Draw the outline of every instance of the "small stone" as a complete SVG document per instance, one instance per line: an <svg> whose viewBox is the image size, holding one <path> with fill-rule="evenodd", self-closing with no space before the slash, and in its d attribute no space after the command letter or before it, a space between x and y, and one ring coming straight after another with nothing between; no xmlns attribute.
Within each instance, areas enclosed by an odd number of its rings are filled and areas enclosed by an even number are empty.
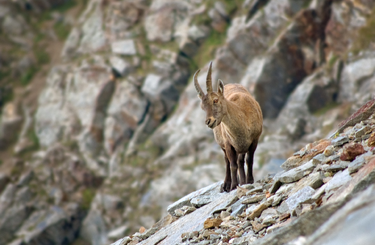
<svg viewBox="0 0 375 245"><path fill-rule="evenodd" d="M249 190L247 193L246 191L246 196L250 195L257 192L263 192L263 187L261 186L257 187L254 187L256 188Z"/></svg>
<svg viewBox="0 0 375 245"><path fill-rule="evenodd" d="M255 218L260 216L263 210L266 210L264 209L268 208L269 204L266 202L262 202L261 204L257 205L251 214L250 213L249 219L252 220Z"/></svg>
<svg viewBox="0 0 375 245"><path fill-rule="evenodd" d="M269 226L272 225L276 223L276 221L274 217L269 216L264 219L263 220L262 224L267 225L265 226Z"/></svg>
<svg viewBox="0 0 375 245"><path fill-rule="evenodd" d="M252 221L252 226L255 233L257 233L261 230L266 227L266 225L259 223L255 221Z"/></svg>
<svg viewBox="0 0 375 245"><path fill-rule="evenodd" d="M315 165L316 165L320 164L326 160L326 156L322 153L317 155L312 159L312 163Z"/></svg>
<svg viewBox="0 0 375 245"><path fill-rule="evenodd" d="M236 194L238 198L242 198L241 197L245 196L248 191L249 190L240 186L237 186L237 190Z"/></svg>
<svg viewBox="0 0 375 245"><path fill-rule="evenodd" d="M371 134L371 135L368 140L367 145L370 147L374 147L375 145L375 133Z"/></svg>
<svg viewBox="0 0 375 245"><path fill-rule="evenodd" d="M339 137L338 137L331 142L333 146L340 146L348 142L349 142L349 138L345 136L341 136Z"/></svg>
<svg viewBox="0 0 375 245"><path fill-rule="evenodd" d="M278 206L277 211L279 214L283 214L289 211L289 207L286 202L287 201L283 201L279 207Z"/></svg>
<svg viewBox="0 0 375 245"><path fill-rule="evenodd" d="M273 184L269 190L270 193L272 194L276 193L276 191L280 188L282 184L279 180L275 180L273 183Z"/></svg>
<svg viewBox="0 0 375 245"><path fill-rule="evenodd" d="M300 215L304 215L303 214L308 212L312 210L313 210L313 205L309 204L302 204L302 211Z"/></svg>
<svg viewBox="0 0 375 245"><path fill-rule="evenodd" d="M351 161L355 159L357 155L358 156L361 155L366 152L365 151L362 145L358 143L353 143L355 144L350 144L345 146L343 152L340 157L340 160L345 161Z"/></svg>
<svg viewBox="0 0 375 245"><path fill-rule="evenodd" d="M230 214L230 213L226 211L222 211L220 214L220 218L223 219L231 215Z"/></svg>
<svg viewBox="0 0 375 245"><path fill-rule="evenodd" d="M273 207L278 205L281 201L283 197L282 195L275 195L274 198L274 202L273 200L272 205Z"/></svg>
<svg viewBox="0 0 375 245"><path fill-rule="evenodd" d="M231 216L237 216L241 214L246 208L246 205L244 204L242 204L242 200L239 200L231 206L233 211L232 210Z"/></svg>
<svg viewBox="0 0 375 245"><path fill-rule="evenodd" d="M348 170L350 174L358 171L364 164L365 163L365 159L364 155L360 155L362 156L355 157L357 158L352 162L349 164L348 169Z"/></svg>
<svg viewBox="0 0 375 245"><path fill-rule="evenodd" d="M290 213L288 212L289 213L285 213L280 216L279 219L281 221L288 219L290 217Z"/></svg>
<svg viewBox="0 0 375 245"><path fill-rule="evenodd" d="M334 151L334 146L332 145L328 145L330 146L327 146L323 153L324 155L324 156L328 157L332 155L333 155Z"/></svg>
<svg viewBox="0 0 375 245"><path fill-rule="evenodd" d="M141 233L144 233L146 230L146 228L142 226L141 228L140 226L139 233L143 234Z"/></svg>
<svg viewBox="0 0 375 245"><path fill-rule="evenodd" d="M222 219L220 218L208 218L204 223L204 228L207 229L213 228L215 227L219 227L222 222Z"/></svg>
<svg viewBox="0 0 375 245"><path fill-rule="evenodd" d="M258 195L254 195L247 198L242 201L242 204L249 204L258 202L264 199L267 196L264 194L260 194Z"/></svg>

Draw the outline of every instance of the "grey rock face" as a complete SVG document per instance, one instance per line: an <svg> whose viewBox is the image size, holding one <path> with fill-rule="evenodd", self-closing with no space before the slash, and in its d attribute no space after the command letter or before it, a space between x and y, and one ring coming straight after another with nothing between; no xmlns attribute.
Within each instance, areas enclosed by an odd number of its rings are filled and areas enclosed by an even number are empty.
<svg viewBox="0 0 375 245"><path fill-rule="evenodd" d="M311 198L315 192L315 190L309 186L307 186L305 187L294 194L287 199L286 202L289 208L289 210L293 210L301 203Z"/></svg>
<svg viewBox="0 0 375 245"><path fill-rule="evenodd" d="M352 179L352 178L349 173L348 169L345 170L336 174L327 184L325 191L328 192L331 190L335 189L343 185Z"/></svg>
<svg viewBox="0 0 375 245"><path fill-rule="evenodd" d="M137 49L136 51L134 40L128 39L130 40L124 40L113 42L111 45L112 52L116 54L127 55L133 55L137 54Z"/></svg>

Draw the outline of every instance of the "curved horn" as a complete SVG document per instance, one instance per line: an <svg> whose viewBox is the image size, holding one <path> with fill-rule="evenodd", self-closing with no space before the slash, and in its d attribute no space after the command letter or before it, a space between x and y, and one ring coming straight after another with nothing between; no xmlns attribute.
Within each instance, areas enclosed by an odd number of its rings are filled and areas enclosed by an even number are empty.
<svg viewBox="0 0 375 245"><path fill-rule="evenodd" d="M207 91L208 93L212 92L213 89L212 86L211 72L212 68L212 62L211 60L209 67L208 73L207 74L206 83Z"/></svg>
<svg viewBox="0 0 375 245"><path fill-rule="evenodd" d="M200 71L201 70L197 70L195 74L194 75L194 85L198 94L199 98L203 98L204 94L198 82L197 77Z"/></svg>

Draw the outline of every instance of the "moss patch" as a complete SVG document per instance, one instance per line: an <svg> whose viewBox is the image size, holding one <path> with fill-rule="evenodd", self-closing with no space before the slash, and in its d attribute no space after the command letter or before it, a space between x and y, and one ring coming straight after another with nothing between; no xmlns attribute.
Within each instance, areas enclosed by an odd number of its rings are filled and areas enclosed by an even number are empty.
<svg viewBox="0 0 375 245"><path fill-rule="evenodd" d="M362 27L358 30L358 35L355 41L354 40L352 51L356 54L357 54L362 50L369 48L370 46L375 44L375 15L371 14L373 15L368 16L366 23L366 25ZM374 7L371 12L374 13L375 9Z"/></svg>

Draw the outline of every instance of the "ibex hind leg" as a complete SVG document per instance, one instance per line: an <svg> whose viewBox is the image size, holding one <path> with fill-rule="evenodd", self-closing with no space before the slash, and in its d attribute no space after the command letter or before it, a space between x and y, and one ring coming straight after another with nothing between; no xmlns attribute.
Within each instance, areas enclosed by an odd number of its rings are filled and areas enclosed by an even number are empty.
<svg viewBox="0 0 375 245"><path fill-rule="evenodd" d="M246 159L247 169L246 183L250 184L254 183L253 170L253 165L254 153L257 147L258 142L256 141L254 141L249 148L249 150L247 153Z"/></svg>
<svg viewBox="0 0 375 245"><path fill-rule="evenodd" d="M226 165L226 174L224 182L221 187L220 192L228 192L230 191L231 183L231 176L230 163L226 155L225 150L224 152L224 157Z"/></svg>
<svg viewBox="0 0 375 245"><path fill-rule="evenodd" d="M239 185L243 185L246 184L246 176L244 167L245 159L245 155L247 154L239 154L238 157L237 161L239 174L240 179L239 183L241 184Z"/></svg>

